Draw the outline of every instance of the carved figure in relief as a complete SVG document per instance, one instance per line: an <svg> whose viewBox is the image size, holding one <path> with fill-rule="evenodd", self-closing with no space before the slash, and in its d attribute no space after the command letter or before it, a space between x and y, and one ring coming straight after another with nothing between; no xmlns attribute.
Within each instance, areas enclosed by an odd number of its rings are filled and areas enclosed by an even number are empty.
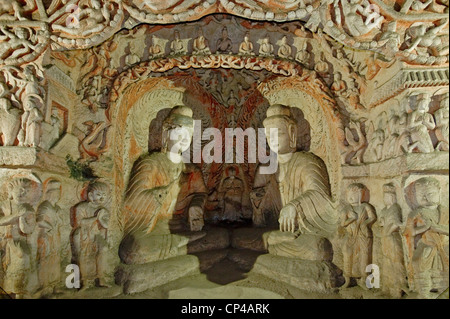
<svg viewBox="0 0 450 319"><path fill-rule="evenodd" d="M378 213L378 218L373 227L374 234L378 239L378 247L374 247L374 263L380 265L381 279L381 289L392 297L400 298L403 292L407 291L406 272L402 238L401 233L404 226L401 207L397 202L396 187L391 183L383 185L383 195L385 207Z"/></svg>
<svg viewBox="0 0 450 319"><path fill-rule="evenodd" d="M345 26L349 32L353 36L361 36L366 34L373 30L373 29L380 28L381 24L384 19L379 13L373 10L370 4L367 0L341 0L340 2L342 6L343 15L345 18Z"/></svg>
<svg viewBox="0 0 450 319"><path fill-rule="evenodd" d="M158 38L154 36L152 36L151 39L151 45L149 49L149 53L150 57L155 58L157 58L163 56L165 52L165 43L167 42L166 40L162 41ZM164 45L163 43L164 41Z"/></svg>
<svg viewBox="0 0 450 319"><path fill-rule="evenodd" d="M237 176L237 171L235 167L232 166L227 169L228 176L224 178L219 186L218 190L219 202L222 209L222 219L230 222L239 221L242 217L242 205L244 189L244 182Z"/></svg>
<svg viewBox="0 0 450 319"><path fill-rule="evenodd" d="M440 103L440 107L434 114L435 119L436 123L436 128L435 133L438 140L438 144L436 148L438 150L445 151L449 151L449 95L447 92L446 94Z"/></svg>
<svg viewBox="0 0 450 319"><path fill-rule="evenodd" d="M95 285L100 286L106 286L104 269L105 265L105 254L108 248L108 233L110 213L106 206L109 199L109 186L100 182L94 182L89 185L87 189L87 200L79 203L71 209L71 221L72 231L70 235L72 251L72 261L79 266L83 289L91 287Z"/></svg>
<svg viewBox="0 0 450 319"><path fill-rule="evenodd" d="M424 10L433 3L433 0L428 0L424 1L420 0L406 0L403 4L400 10L401 13L409 13L407 12L411 10L416 11L422 11Z"/></svg>
<svg viewBox="0 0 450 319"><path fill-rule="evenodd" d="M273 54L274 48L270 41L269 37L268 36L262 39L263 40L258 41L260 44L259 55L265 57L272 56Z"/></svg>
<svg viewBox="0 0 450 319"><path fill-rule="evenodd" d="M36 46L29 40L29 32L26 28L18 27L14 29L14 33L7 30L5 26L0 26L1 32L5 35L5 39L0 43L0 59L7 59L5 58L14 59L30 53L36 50Z"/></svg>
<svg viewBox="0 0 450 319"><path fill-rule="evenodd" d="M440 191L440 185L439 181L431 177L425 177L418 180L414 183L414 200L416 207L410 214L408 218L404 235L405 235L408 247L409 265L409 275L412 281L415 290L421 297L428 298L432 298L438 295L448 288L449 272L449 209L441 204Z"/></svg>
<svg viewBox="0 0 450 319"><path fill-rule="evenodd" d="M75 36L81 36L86 37L95 33L99 32L103 29L108 25L111 19L110 7L105 3L103 3L99 0L90 0L90 6L85 6L82 8L80 8L80 12L77 18L76 22L72 23L67 26L64 26L56 24L52 25L53 30L63 32Z"/></svg>
<svg viewBox="0 0 450 319"><path fill-rule="evenodd" d="M187 54L187 46L186 41L181 40L179 31L177 29L174 33L174 40L170 43L171 54L176 55L178 55Z"/></svg>
<svg viewBox="0 0 450 319"><path fill-rule="evenodd" d="M2 146L13 146L15 142L21 126L21 122L20 120L22 112L17 108L13 107L10 100L6 98L7 92L7 88L5 84L0 82L0 135L2 138Z"/></svg>
<svg viewBox="0 0 450 319"><path fill-rule="evenodd" d="M1 203L0 212L0 227L3 235L0 243L2 252L2 267L5 275L2 287L7 293L15 294L15 298L21 298L30 292L30 288L32 272L32 267L34 264L34 260L32 236L36 226L36 219L35 210L31 204L32 200L31 197L37 194L39 185L28 178L14 178L8 185L8 192L9 198L5 201Z"/></svg>
<svg viewBox="0 0 450 319"><path fill-rule="evenodd" d="M423 153L430 153L434 151L434 147L428 130L434 130L436 126L432 115L428 113L431 100L431 95L427 93L423 93L418 99L417 104L417 108L408 115L407 123L407 127L410 140L410 144L408 146L407 151L412 152L416 150Z"/></svg>
<svg viewBox="0 0 450 319"><path fill-rule="evenodd" d="M382 49L385 56L389 60L394 59L395 55L399 50L401 43L401 39L400 35L396 32L397 30L397 21L394 21L387 23L386 28L379 38L379 42L384 43L382 46Z"/></svg>
<svg viewBox="0 0 450 319"><path fill-rule="evenodd" d="M18 137L19 141L19 146L35 147L39 146L40 142L41 132L41 124L44 119L43 115L40 109L43 107L44 103L41 97L37 95L33 94L29 94L24 96L23 105L24 112L22 116L21 130Z"/></svg>
<svg viewBox="0 0 450 319"><path fill-rule="evenodd" d="M228 54L232 53L232 42L228 35L228 30L225 26L222 30L222 34L221 38L217 41L216 47L217 49L217 53L223 53Z"/></svg>
<svg viewBox="0 0 450 319"><path fill-rule="evenodd" d="M206 55L211 54L211 51L209 47L209 43L207 39L205 37L201 28L199 28L198 32L198 36L193 42L193 54L196 55Z"/></svg>
<svg viewBox="0 0 450 319"><path fill-rule="evenodd" d="M314 70L318 73L321 77L326 78L329 76L329 65L326 61L325 56L326 55L322 52L319 57L315 64Z"/></svg>
<svg viewBox="0 0 450 319"><path fill-rule="evenodd" d="M239 50L239 54L244 55L255 55L254 50L254 46L249 37L249 33L247 32L244 37L244 41L240 44Z"/></svg>
<svg viewBox="0 0 450 319"><path fill-rule="evenodd" d="M18 20L22 21L27 19L23 16L23 12L29 10L33 7L34 7L34 1L27 0L26 2L26 6L22 7L17 0L0 0L0 19L3 20Z"/></svg>
<svg viewBox="0 0 450 319"><path fill-rule="evenodd" d="M108 150L109 146L107 142L107 137L106 135L109 127L106 123L102 121L97 123L90 121L84 123L88 128L86 135L80 142L79 150L81 155L81 158L87 160L91 161L96 160L104 153Z"/></svg>
<svg viewBox="0 0 450 319"><path fill-rule="evenodd" d="M128 44L128 48L129 50L128 54L126 51L125 64L129 66L139 63L141 60L140 56L135 53L135 49L136 49L135 45L133 41L130 41Z"/></svg>
<svg viewBox="0 0 450 319"><path fill-rule="evenodd" d="M63 212L58 203L61 198L62 189L61 182L55 179L48 179L44 184L44 196L43 201L39 206L37 210L37 220L38 240L37 259L39 284L41 288L55 288L60 283L61 277L60 269L61 265L61 236L62 216Z"/></svg>
<svg viewBox="0 0 450 319"><path fill-rule="evenodd" d="M123 221L125 233L130 233L134 231L149 233L153 230L158 220L171 217L174 211L177 200L180 190L179 182L184 168L184 164L181 160L181 153L187 150L191 143L193 131L193 127L192 110L185 106L179 106L172 109L168 117L164 120L163 127L163 132L162 151L144 155L140 159L136 161L133 167L125 196L125 200L123 208Z"/></svg>
<svg viewBox="0 0 450 319"><path fill-rule="evenodd" d="M385 135L386 122L385 121L382 113L377 129L372 121L368 127L367 134L368 146L364 154L363 159L366 163L381 161L384 156L383 150L384 152L385 140L386 140Z"/></svg>
<svg viewBox="0 0 450 319"><path fill-rule="evenodd" d="M371 229L373 224L377 219L375 209L372 205L368 203L367 196L368 189L363 184L351 184L347 189L347 200L348 204L342 214L341 225L345 230L346 234L344 239L343 254L344 261L343 270L344 276L346 281L343 288L349 287L352 278L358 279L358 283L361 287L365 287L366 271L366 267L372 263L373 234Z"/></svg>
<svg viewBox="0 0 450 319"><path fill-rule="evenodd" d="M343 93L346 93L347 87L346 82L342 80L342 75L340 72L336 72L334 76L334 80L332 86L331 85L331 89L337 96L341 96L345 94Z"/></svg>
<svg viewBox="0 0 450 319"><path fill-rule="evenodd" d="M287 43L287 38L288 37L284 36L283 37L277 44L279 45L278 56L282 58L289 59L293 58L292 57L292 50L291 46Z"/></svg>
<svg viewBox="0 0 450 319"><path fill-rule="evenodd" d="M267 140L270 148L277 153L279 168L277 178L282 201L282 207L279 220L281 232L292 232L309 233L327 236L333 233L337 227L338 216L331 199L331 193L327 169L323 161L312 153L302 152L297 152L297 124L289 107L282 105L272 105L267 112L267 117L263 123L266 130Z"/></svg>
<svg viewBox="0 0 450 319"><path fill-rule="evenodd" d="M296 60L297 61L306 66L309 66L311 58L311 55L308 50L308 42L304 41L302 45L300 50L298 50L298 51L295 58Z"/></svg>
<svg viewBox="0 0 450 319"><path fill-rule="evenodd" d="M446 41L439 34L448 27L449 19L442 19L437 26L433 24L434 25L427 27L425 23L413 24L406 32L406 47L405 52L413 52L413 51L421 48L425 49L434 56L443 56L449 54L448 40L446 44Z"/></svg>
<svg viewBox="0 0 450 319"><path fill-rule="evenodd" d="M348 145L345 146L345 150L342 154L342 162L349 164L359 164L363 162L363 155L367 142L366 138L362 131L361 127L362 123L358 123L351 120L346 128L345 126L345 132L346 140ZM354 131L356 134L356 138L353 132Z"/></svg>

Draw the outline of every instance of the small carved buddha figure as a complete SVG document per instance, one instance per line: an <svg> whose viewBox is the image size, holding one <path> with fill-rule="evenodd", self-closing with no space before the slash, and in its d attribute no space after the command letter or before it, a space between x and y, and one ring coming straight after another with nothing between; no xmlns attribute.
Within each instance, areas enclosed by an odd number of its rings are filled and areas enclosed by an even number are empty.
<svg viewBox="0 0 450 319"><path fill-rule="evenodd" d="M272 56L273 54L274 48L270 41L269 37L267 36L262 40L259 51L259 55L265 57Z"/></svg>
<svg viewBox="0 0 450 319"><path fill-rule="evenodd" d="M443 292L448 287L449 273L449 209L441 204L439 180L427 176L416 181L414 185L414 190L415 196L414 200L417 207L412 211L408 217L406 227L404 234L407 242L409 259L409 274L413 281L414 289L421 296L427 298L431 298Z"/></svg>
<svg viewBox="0 0 450 319"><path fill-rule="evenodd" d="M218 190L219 196L219 201L221 202L222 210L222 219L230 222L239 221L242 216L242 206L244 187L244 182L240 178L236 176L237 172L236 167L230 166L227 171L228 175L221 183Z"/></svg>
<svg viewBox="0 0 450 319"><path fill-rule="evenodd" d="M160 46L162 45L158 44L156 38L153 36L152 35L151 41L151 45L149 49L149 53L150 57L155 58L160 57L164 55L164 49Z"/></svg>
<svg viewBox="0 0 450 319"><path fill-rule="evenodd" d="M344 95L347 89L347 85L346 85L345 81L342 80L342 75L340 72L336 72L334 76L334 81L331 87L331 90L334 91L337 96L341 96Z"/></svg>
<svg viewBox="0 0 450 319"><path fill-rule="evenodd" d="M297 124L291 112L290 107L282 105L272 105L267 111L267 118L263 121L269 146L277 155L278 161L278 173L277 178L282 200L282 208L279 219L280 229L283 232L318 234L326 237L336 231L338 220L338 215L333 207L327 169L323 161L312 153L304 152L297 152Z"/></svg>
<svg viewBox="0 0 450 319"><path fill-rule="evenodd" d="M86 289L95 285L100 286L106 286L104 268L105 270L105 253L108 248L107 237L107 231L109 227L109 219L110 215L109 210L105 207L109 199L109 187L105 183L95 182L89 185L87 189L87 201L80 202L71 209L71 224L73 229L71 235L72 256L73 260L79 267L83 289Z"/></svg>
<svg viewBox="0 0 450 319"><path fill-rule="evenodd" d="M222 30L222 35L220 39L217 42L216 49L217 47L217 53L221 53L228 54L232 53L232 42L228 35L228 31L226 27L225 26Z"/></svg>
<svg viewBox="0 0 450 319"><path fill-rule="evenodd" d="M407 289L405 262L404 264L404 256L402 239L400 229L403 225L401 207L397 202L396 187L391 183L383 185L383 195L385 207L378 213L378 218L373 227L374 235L378 238L376 248L374 244L374 251L373 262L380 266L381 276L381 289L392 297L399 298L402 296L402 291Z"/></svg>
<svg viewBox="0 0 450 319"><path fill-rule="evenodd" d="M347 198L348 204L343 213L341 221L341 226L345 229L346 233L344 240L344 247L342 248L344 263L343 268L343 272L346 282L342 288L348 288L352 277L358 279L358 283L361 287L365 288L366 267L372 263L373 234L371 229L373 224L377 219L375 208L367 202L366 196L367 188L361 184L351 184L347 189Z"/></svg>
<svg viewBox="0 0 450 319"><path fill-rule="evenodd" d="M295 58L298 62L308 67L310 63L311 55L308 51L308 43L305 41L302 46L301 50L298 51Z"/></svg>
<svg viewBox="0 0 450 319"><path fill-rule="evenodd" d="M193 54L196 55L206 55L211 54L211 51L209 47L209 43L207 39L205 37L202 30L201 27L198 31L198 36L193 42Z"/></svg>
<svg viewBox="0 0 450 319"><path fill-rule="evenodd" d="M327 77L328 75L329 70L329 66L327 62L326 61L324 53L322 52L319 59L318 60L315 65L314 69L319 75L323 77Z"/></svg>
<svg viewBox="0 0 450 319"><path fill-rule="evenodd" d="M242 55L255 55L254 51L254 46L249 37L249 33L247 32L245 35L244 40L240 45L239 50L239 54Z"/></svg>
<svg viewBox="0 0 450 319"><path fill-rule="evenodd" d="M434 119L432 115L428 113L429 109L429 105L431 102L431 96L427 93L423 93L419 98L417 102L417 108L412 112L408 115L407 122L408 130L411 141L411 143L408 147L408 152L412 152L416 149L418 152L425 153L430 153L434 151L434 147L428 130L434 130L436 125Z"/></svg>
<svg viewBox="0 0 450 319"><path fill-rule="evenodd" d="M185 45L184 41L181 40L179 31L176 30L174 33L174 39L171 43L170 46L171 50L171 54L176 55L187 54L187 49Z"/></svg>
<svg viewBox="0 0 450 319"><path fill-rule="evenodd" d="M9 199L1 203L0 210L0 230L2 237L0 244L0 248L2 252L2 266L4 273L4 280L1 287L8 293L15 294L16 299L21 298L29 292L30 278L33 274L32 268L34 264L34 249L31 239L36 226L36 218L35 211L31 203L32 201L31 197L38 192L38 188L40 185L27 178L16 178L8 184L8 191Z"/></svg>
<svg viewBox="0 0 450 319"><path fill-rule="evenodd" d="M440 104L440 108L434 113L436 124L436 128L435 133L437 138L439 142L436 150L449 151L449 97L449 93L446 93L445 97L441 100Z"/></svg>
<svg viewBox="0 0 450 319"><path fill-rule="evenodd" d="M278 56L285 59L291 59L292 52L292 48L291 47L287 42L287 38L288 37L284 36L283 37L280 41L280 46L278 52Z"/></svg>

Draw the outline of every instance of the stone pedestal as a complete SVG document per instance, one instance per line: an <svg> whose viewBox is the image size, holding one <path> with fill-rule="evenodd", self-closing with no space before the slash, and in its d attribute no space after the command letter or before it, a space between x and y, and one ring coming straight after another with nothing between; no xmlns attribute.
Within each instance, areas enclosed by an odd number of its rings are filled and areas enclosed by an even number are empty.
<svg viewBox="0 0 450 319"><path fill-rule="evenodd" d="M161 286L186 276L192 276L200 273L198 258L190 255L186 255L139 265L122 265L116 275L116 284L123 286L124 294L130 294L137 293Z"/></svg>

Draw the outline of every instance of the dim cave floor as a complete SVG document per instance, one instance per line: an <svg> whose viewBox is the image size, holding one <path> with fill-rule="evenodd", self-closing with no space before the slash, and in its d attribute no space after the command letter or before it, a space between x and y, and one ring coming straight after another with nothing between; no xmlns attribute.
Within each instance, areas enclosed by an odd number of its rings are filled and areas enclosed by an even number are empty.
<svg viewBox="0 0 450 319"><path fill-rule="evenodd" d="M158 287L134 294L124 294L122 287L118 286L107 288L90 288L83 291L66 291L61 294L53 295L49 298L54 298L131 299L382 299L387 298L379 289L366 290L359 287L354 287L343 289L330 289L328 293L321 293L304 290L298 288L251 271L258 257L267 253L263 240L263 234L275 228L254 228L247 225L229 224L205 225L204 236L188 245L188 254L196 256L199 260L200 272L193 275L183 277ZM402 298L417 298L413 295L406 295Z"/></svg>

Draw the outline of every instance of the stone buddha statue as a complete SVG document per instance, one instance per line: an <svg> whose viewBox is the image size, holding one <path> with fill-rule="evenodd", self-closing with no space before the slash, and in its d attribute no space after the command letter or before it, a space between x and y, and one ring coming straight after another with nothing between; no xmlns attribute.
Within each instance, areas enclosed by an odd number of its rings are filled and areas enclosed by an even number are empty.
<svg viewBox="0 0 450 319"><path fill-rule="evenodd" d="M147 233L151 232L159 219L172 216L180 190L179 181L185 166L184 165L181 154L188 149L191 143L193 131L193 127L192 110L185 106L178 106L173 108L163 124L162 141L163 146L161 152L155 152L141 156L134 164L125 197L123 211L125 232L129 233L137 229Z"/></svg>
<svg viewBox="0 0 450 319"><path fill-rule="evenodd" d="M296 146L297 132L297 124L289 107L282 105L272 105L267 112L267 118L263 121L269 146L277 155L279 164L277 177L282 201L282 207L279 220L281 232L317 234L327 237L334 233L338 224L338 215L331 199L331 191L327 169L323 161L314 154L306 152L297 152ZM273 129L277 129L277 138L273 133Z"/></svg>
<svg viewBox="0 0 450 319"><path fill-rule="evenodd" d="M193 113L191 109L185 106L177 106L172 109L162 126L162 152L153 152L142 156L135 163L131 173L123 208L123 218L124 236L119 251L120 258L124 264L142 264L184 255L187 251L187 245L193 236L187 237L174 234L174 230L171 224L174 215L180 207L191 214L191 210L197 216L200 210L203 211L203 200L191 200L193 190L183 193L183 177L186 173L185 165L182 161L182 153L188 149L192 139L194 122L192 118Z"/></svg>

